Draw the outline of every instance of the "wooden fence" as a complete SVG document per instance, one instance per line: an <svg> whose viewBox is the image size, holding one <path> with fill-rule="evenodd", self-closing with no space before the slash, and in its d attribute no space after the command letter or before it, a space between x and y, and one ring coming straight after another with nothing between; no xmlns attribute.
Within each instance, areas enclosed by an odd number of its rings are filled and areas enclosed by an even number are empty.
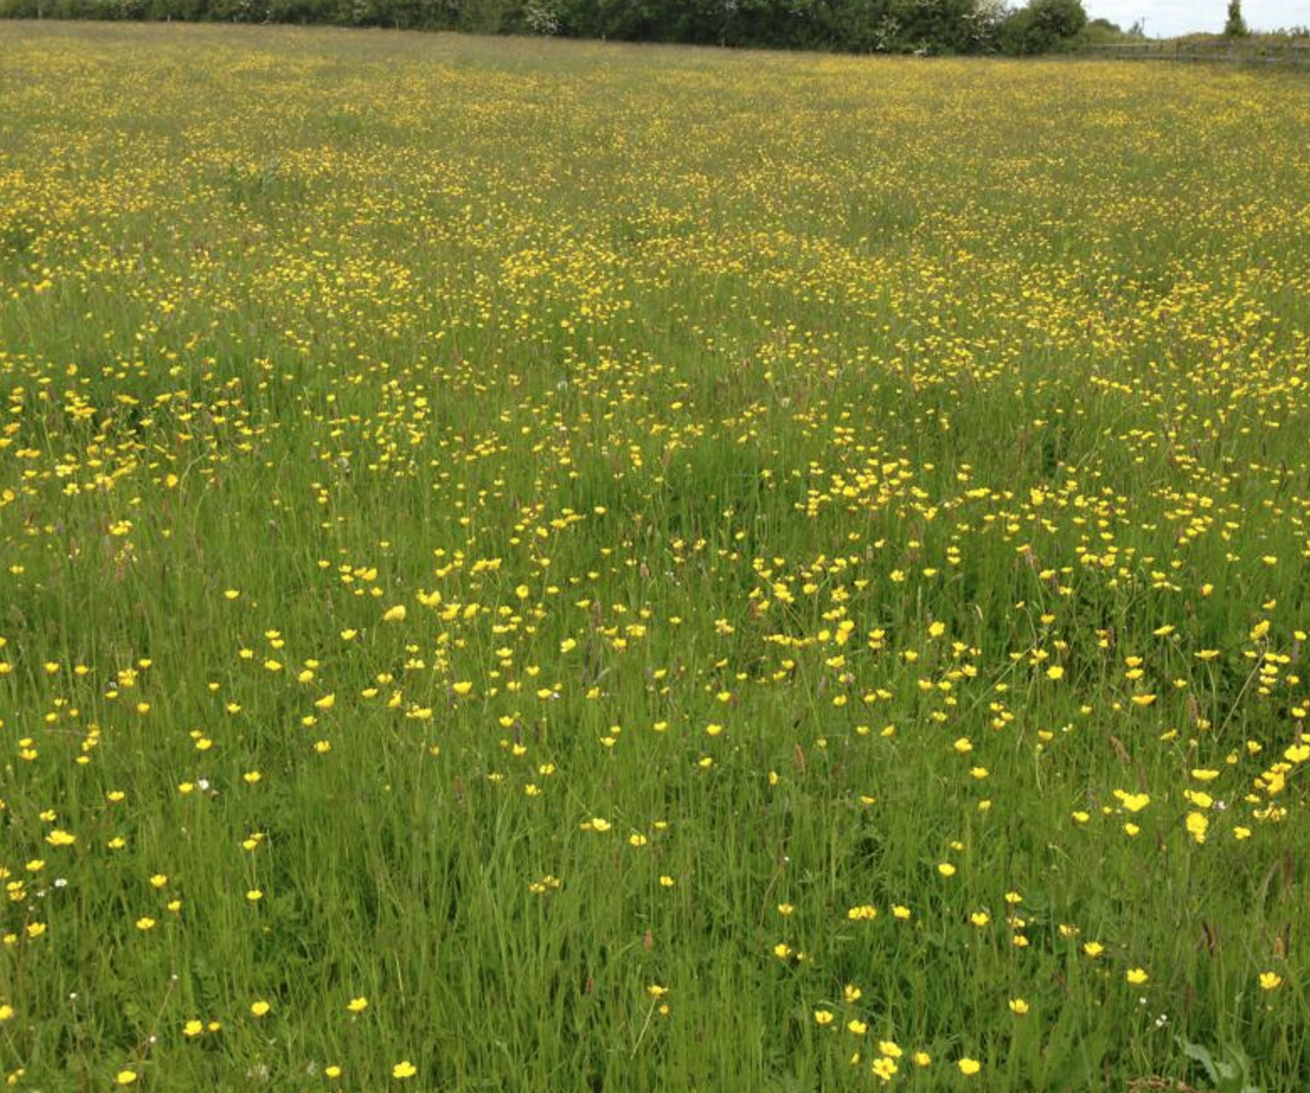
<svg viewBox="0 0 1310 1093"><path fill-rule="evenodd" d="M1078 51L1078 56L1095 56L1134 60L1205 61L1257 64L1264 63L1310 65L1310 40L1300 38L1284 40L1258 39L1215 39L1150 41L1089 46Z"/></svg>

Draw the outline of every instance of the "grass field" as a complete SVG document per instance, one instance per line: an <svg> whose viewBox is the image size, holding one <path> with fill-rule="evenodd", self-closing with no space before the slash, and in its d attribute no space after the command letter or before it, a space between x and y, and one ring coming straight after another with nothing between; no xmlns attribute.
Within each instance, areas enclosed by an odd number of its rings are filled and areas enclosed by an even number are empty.
<svg viewBox="0 0 1310 1093"><path fill-rule="evenodd" d="M360 32L0 24L0 955L0 1067L18 1090L541 1091L1116 1090L1299 1091L1310 1071L1310 680L1303 678L1310 607L1310 74L1094 63L850 59Z"/></svg>

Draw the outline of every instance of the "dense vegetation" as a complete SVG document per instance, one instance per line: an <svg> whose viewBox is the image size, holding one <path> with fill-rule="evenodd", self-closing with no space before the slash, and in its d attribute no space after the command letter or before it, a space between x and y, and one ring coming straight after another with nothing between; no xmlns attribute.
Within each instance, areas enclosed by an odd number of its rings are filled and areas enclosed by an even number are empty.
<svg viewBox="0 0 1310 1093"><path fill-rule="evenodd" d="M1011 11L1002 0L0 0L0 14L27 17L263 22L451 30L749 47L780 47L860 52L986 53L1001 50L1019 53L1045 52L1070 46L1087 20L1079 0L1030 0L1026 7Z"/></svg>
<svg viewBox="0 0 1310 1093"><path fill-rule="evenodd" d="M1310 594L1310 73L1057 61L978 64L289 28L0 23L0 1076L20 1093L259 1091L866 1093L881 1088L982 1093L1295 1090L1309 1070Z"/></svg>
<svg viewBox="0 0 1310 1093"><path fill-rule="evenodd" d="M1224 35L1228 37L1245 37L1249 35L1249 29L1242 13L1240 0L1230 0L1228 6L1226 20L1224 28Z"/></svg>

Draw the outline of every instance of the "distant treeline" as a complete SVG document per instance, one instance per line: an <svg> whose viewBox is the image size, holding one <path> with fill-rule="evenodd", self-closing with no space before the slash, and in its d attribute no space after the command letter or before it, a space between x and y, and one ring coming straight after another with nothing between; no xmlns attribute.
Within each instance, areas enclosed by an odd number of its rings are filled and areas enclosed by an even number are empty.
<svg viewBox="0 0 1310 1093"><path fill-rule="evenodd" d="M1018 9L1001 0L0 0L0 15L27 18L74 18L316 24L542 35L765 48L798 48L857 52L988 53L1034 54L1072 47L1089 26L1080 0L1032 0ZM1122 34L1114 25L1098 19L1089 29L1112 35Z"/></svg>

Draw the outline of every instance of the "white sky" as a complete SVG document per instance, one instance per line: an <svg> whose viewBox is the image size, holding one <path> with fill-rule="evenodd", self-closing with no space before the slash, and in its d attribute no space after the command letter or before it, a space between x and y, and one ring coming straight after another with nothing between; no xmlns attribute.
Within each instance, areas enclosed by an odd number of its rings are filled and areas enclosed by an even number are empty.
<svg viewBox="0 0 1310 1093"><path fill-rule="evenodd" d="M1196 31L1221 32L1225 20L1227 0L1085 0L1084 5L1090 16L1109 18L1127 29L1136 19L1143 17L1147 34L1153 36L1169 36ZM1243 14L1251 29L1274 29L1296 25L1310 26L1310 0L1243 0Z"/></svg>

